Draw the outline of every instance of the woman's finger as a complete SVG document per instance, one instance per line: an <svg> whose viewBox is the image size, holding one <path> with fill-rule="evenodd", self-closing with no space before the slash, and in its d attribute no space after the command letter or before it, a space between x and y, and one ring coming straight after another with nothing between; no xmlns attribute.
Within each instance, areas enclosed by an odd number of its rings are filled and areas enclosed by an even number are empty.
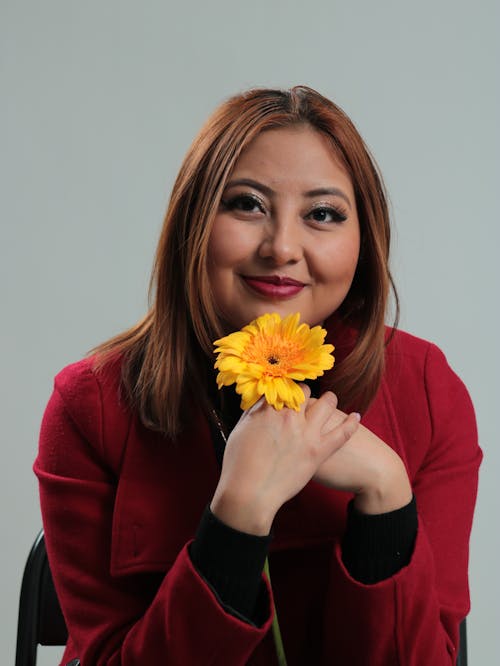
<svg viewBox="0 0 500 666"><path fill-rule="evenodd" d="M325 434L321 434L318 444L318 457L321 461L320 466L347 443L356 432L360 422L360 415L356 413L352 413L347 416L345 414L339 423Z"/></svg>
<svg viewBox="0 0 500 666"><path fill-rule="evenodd" d="M326 391L319 399L315 399L313 403L310 399L306 412L308 420L311 424L315 424L320 432L334 413L336 409L338 401L336 395L330 391Z"/></svg>
<svg viewBox="0 0 500 666"><path fill-rule="evenodd" d="M347 416L331 430L321 438L325 443L325 449L327 453L325 459L333 453L345 445L350 438L354 435L358 428L360 423L360 413L353 412Z"/></svg>
<svg viewBox="0 0 500 666"><path fill-rule="evenodd" d="M311 391L310 387L306 384L299 381L299 385L303 392L305 397L305 401L302 404L300 410L302 412L306 412L308 403L311 395Z"/></svg>
<svg viewBox="0 0 500 666"><path fill-rule="evenodd" d="M260 410L265 404L266 403L265 396L261 396L250 408L244 411L241 418L244 418Z"/></svg>

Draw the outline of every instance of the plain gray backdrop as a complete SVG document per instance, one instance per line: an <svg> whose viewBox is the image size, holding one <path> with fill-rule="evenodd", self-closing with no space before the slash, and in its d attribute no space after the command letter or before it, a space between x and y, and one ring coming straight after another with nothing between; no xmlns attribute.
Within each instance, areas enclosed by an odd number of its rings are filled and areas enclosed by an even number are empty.
<svg viewBox="0 0 500 666"><path fill-rule="evenodd" d="M311 85L340 104L353 119L378 160L391 197L394 226L393 267L402 303L401 327L437 343L469 387L477 412L481 443L485 453L471 551L470 571L472 610L469 620L470 665L494 664L500 623L498 596L500 589L498 519L499 430L498 351L499 153L498 2L490 1L422 0L418 2L361 0L293 2L273 0L190 2L147 1L0 0L1 129L1 391L2 464L1 469L1 663L13 663L19 587L26 554L40 525L36 482L31 469L36 452L39 423L56 372L96 344L136 321L144 313L151 261L173 179L189 143L210 111L226 96L250 86ZM60 650L47 649L40 660L41 666L55 664Z"/></svg>

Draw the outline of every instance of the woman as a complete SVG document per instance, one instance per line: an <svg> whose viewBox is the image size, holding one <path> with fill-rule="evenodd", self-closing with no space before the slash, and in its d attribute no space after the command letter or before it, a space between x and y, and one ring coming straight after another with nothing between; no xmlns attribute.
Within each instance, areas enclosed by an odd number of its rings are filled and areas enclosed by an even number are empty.
<svg viewBox="0 0 500 666"><path fill-rule="evenodd" d="M338 107L311 89L298 86L289 91L252 90L223 103L194 140L174 186L154 264L152 308L138 325L99 347L92 356L61 371L44 417L35 471L39 477L47 550L70 636L63 663L78 657L82 664L275 664L277 659L271 623L276 608L288 664L449 665L455 662L459 623L469 609L467 578L468 545L480 459L473 411L466 389L434 345L383 325L390 285L388 210L381 180L360 135ZM242 415L232 387L216 390L212 341L272 311L283 317L296 312L310 327L322 323L335 347L336 366L317 381L301 385L305 398L299 411L274 409L263 398ZM261 572L267 555L272 582Z"/></svg>

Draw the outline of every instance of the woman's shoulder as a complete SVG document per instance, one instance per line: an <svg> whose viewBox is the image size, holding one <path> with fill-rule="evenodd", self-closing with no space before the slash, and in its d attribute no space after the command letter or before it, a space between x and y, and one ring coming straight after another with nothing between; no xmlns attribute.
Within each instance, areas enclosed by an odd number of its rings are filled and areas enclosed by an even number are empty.
<svg viewBox="0 0 500 666"><path fill-rule="evenodd" d="M87 391L91 385L99 386L112 385L119 386L121 377L122 358L118 356L102 361L98 359L94 354L83 358L64 367L56 374L54 382L56 389L63 393L68 395L79 394L82 390Z"/></svg>
<svg viewBox="0 0 500 666"><path fill-rule="evenodd" d="M94 356L87 356L78 361L71 363L58 372L54 379L54 388L66 402L85 401L94 397L98 394L101 398L115 396L119 393L121 378L122 358L117 356L103 361Z"/></svg>
<svg viewBox="0 0 500 666"><path fill-rule="evenodd" d="M132 411L128 405L121 387L121 372L122 360L117 357L100 363L95 356L89 356L66 366L55 376L53 393L47 405L42 422L41 438L49 438L53 443L60 434L73 432L78 434L107 460L110 467L118 468L121 452L130 427ZM63 435L61 446L67 446Z"/></svg>
<svg viewBox="0 0 500 666"><path fill-rule="evenodd" d="M434 343L401 330L387 329L387 334L385 378L390 387L394 388L399 395L404 394L406 401L411 395L412 401L418 401L418 395L422 398L432 410L442 408L452 409L454 404L458 402L470 411L472 406L468 391L463 381L450 365L444 352Z"/></svg>
<svg viewBox="0 0 500 666"><path fill-rule="evenodd" d="M385 356L387 369L401 372L405 371L423 375L435 369L455 374L448 362L445 353L433 342L422 338L403 330L386 327L386 345Z"/></svg>
<svg viewBox="0 0 500 666"><path fill-rule="evenodd" d="M122 358L117 356L103 361L94 356L88 356L63 368L54 378L54 394L58 395L63 406L75 423L84 424L88 427L103 427L103 422L111 420L115 422L127 417L129 412L121 385L121 378Z"/></svg>
<svg viewBox="0 0 500 666"><path fill-rule="evenodd" d="M425 359L431 347L436 347L434 343L403 330L386 326L386 356L391 357L406 356L413 359L417 362L425 362Z"/></svg>
<svg viewBox="0 0 500 666"><path fill-rule="evenodd" d="M389 399L405 444L407 461L414 474L424 465L424 458L429 455L434 464L444 467L463 466L465 460L477 467L481 459L474 407L467 387L448 362L444 353L436 344L403 331L389 331L392 335L386 347L386 361L383 384L386 395Z"/></svg>

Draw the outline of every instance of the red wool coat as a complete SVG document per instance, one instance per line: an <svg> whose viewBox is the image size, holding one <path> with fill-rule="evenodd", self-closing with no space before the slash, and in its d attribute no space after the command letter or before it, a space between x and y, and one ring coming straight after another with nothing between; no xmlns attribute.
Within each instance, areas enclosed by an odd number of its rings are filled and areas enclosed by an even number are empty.
<svg viewBox="0 0 500 666"><path fill-rule="evenodd" d="M419 518L418 534L411 562L393 577L369 586L352 579L341 562L340 547L349 496L311 482L297 496L283 506L276 518L270 556L273 591L265 587L268 611L264 626L254 627L227 613L192 565L186 548L217 485L218 471L207 421L195 411L190 431L173 444L142 426L134 413L118 400L119 365L110 365L96 376L88 359L68 367L59 374L42 423L39 454L34 466L40 482L41 503L49 559L70 636L62 664L77 656L84 666L144 666L237 665L266 666L277 664L270 627L273 603L277 608L289 666L450 666L455 663L459 623L469 610L467 574L469 538L481 455L472 407L467 391L436 346L398 331L387 348L385 378L362 422L399 453L406 465L416 498Z"/></svg>

